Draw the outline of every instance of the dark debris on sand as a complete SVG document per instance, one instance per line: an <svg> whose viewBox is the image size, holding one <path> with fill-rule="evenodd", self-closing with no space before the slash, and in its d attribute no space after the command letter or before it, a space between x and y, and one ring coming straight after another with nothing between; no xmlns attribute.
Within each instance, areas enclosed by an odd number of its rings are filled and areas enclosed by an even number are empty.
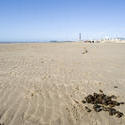
<svg viewBox="0 0 125 125"><path fill-rule="evenodd" d="M91 112L92 110L86 106L85 107L85 108L87 112Z"/></svg>
<svg viewBox="0 0 125 125"><path fill-rule="evenodd" d="M110 96L105 95L102 90L99 90L100 93L99 94L97 93L93 93L93 95L89 94L90 95L86 96L84 100L82 100L82 103L88 103L93 105L94 112L95 111L97 112L104 111L108 112L110 116L117 115L115 116L119 118L122 117L124 114L122 112L118 111L113 107L117 106L121 106L120 105L125 103L123 102L118 102L113 99L117 99L118 98L114 95ZM86 108L87 112L91 112L91 109L86 106L85 105L85 110Z"/></svg>
<svg viewBox="0 0 125 125"><path fill-rule="evenodd" d="M0 123L0 125L4 125L4 123Z"/></svg>

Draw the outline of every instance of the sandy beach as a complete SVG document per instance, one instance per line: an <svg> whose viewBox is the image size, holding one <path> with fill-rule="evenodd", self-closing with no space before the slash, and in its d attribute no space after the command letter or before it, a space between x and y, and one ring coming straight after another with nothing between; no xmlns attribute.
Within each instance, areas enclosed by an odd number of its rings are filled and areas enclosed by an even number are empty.
<svg viewBox="0 0 125 125"><path fill-rule="evenodd" d="M114 116L109 116L108 112L97 112L93 111L90 113L86 112L85 108L86 104L83 104L82 101L84 97L95 92L97 92L101 89L102 91L108 95L115 95L119 98L116 100L125 102L125 44L119 43L96 43L92 44L79 42L66 42L64 43L22 43L4 44L0 44L0 124L7 125L125 125L125 116L118 118ZM120 105L116 110L122 111L125 115L125 105ZM115 85L118 88L114 88Z"/></svg>

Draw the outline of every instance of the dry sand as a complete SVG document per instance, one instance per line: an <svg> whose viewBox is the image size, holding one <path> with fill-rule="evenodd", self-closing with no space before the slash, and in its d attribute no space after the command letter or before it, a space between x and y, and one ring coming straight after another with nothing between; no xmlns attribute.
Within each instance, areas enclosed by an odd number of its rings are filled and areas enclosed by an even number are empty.
<svg viewBox="0 0 125 125"><path fill-rule="evenodd" d="M101 43L93 44L85 44L80 42L78 43L36 43L0 44L0 123L6 125L125 125L125 116L119 119L114 116L109 116L108 112L101 112L97 113L93 111L89 113L85 111L85 104L81 103L85 96L94 92L98 92L99 89L102 89L106 94L111 95L113 94L117 96L119 101L125 101L125 44L117 44L109 43L99 44ZM125 105L122 105L116 109L125 113ZM118 86L118 88L114 88L114 86ZM76 103L75 99L76 100L80 103Z"/></svg>

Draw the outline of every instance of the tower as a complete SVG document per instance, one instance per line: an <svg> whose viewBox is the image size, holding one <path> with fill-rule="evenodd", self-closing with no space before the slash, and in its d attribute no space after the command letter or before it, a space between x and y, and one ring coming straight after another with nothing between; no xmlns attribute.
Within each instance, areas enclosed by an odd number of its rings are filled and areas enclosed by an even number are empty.
<svg viewBox="0 0 125 125"><path fill-rule="evenodd" d="M79 33L79 41L81 41L81 33Z"/></svg>

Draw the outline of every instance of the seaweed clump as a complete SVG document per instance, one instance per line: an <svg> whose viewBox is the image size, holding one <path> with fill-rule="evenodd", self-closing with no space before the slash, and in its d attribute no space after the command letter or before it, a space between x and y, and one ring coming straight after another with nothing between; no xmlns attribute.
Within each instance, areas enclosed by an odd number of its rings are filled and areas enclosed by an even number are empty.
<svg viewBox="0 0 125 125"><path fill-rule="evenodd" d="M111 96L107 96L106 93L105 95L101 89L100 92L101 93L93 93L93 95L90 94L84 98L86 99L81 101L83 102L81 103L88 103L93 105L94 112L95 111L97 112L104 111L108 112L110 116L117 115L115 116L119 118L122 117L124 114L121 112L116 110L115 107L116 106L120 106L120 105L125 103L123 102L116 102L118 101L114 100L118 98L114 95ZM88 108L85 107L85 110L86 108L89 113L91 111L88 111Z"/></svg>

